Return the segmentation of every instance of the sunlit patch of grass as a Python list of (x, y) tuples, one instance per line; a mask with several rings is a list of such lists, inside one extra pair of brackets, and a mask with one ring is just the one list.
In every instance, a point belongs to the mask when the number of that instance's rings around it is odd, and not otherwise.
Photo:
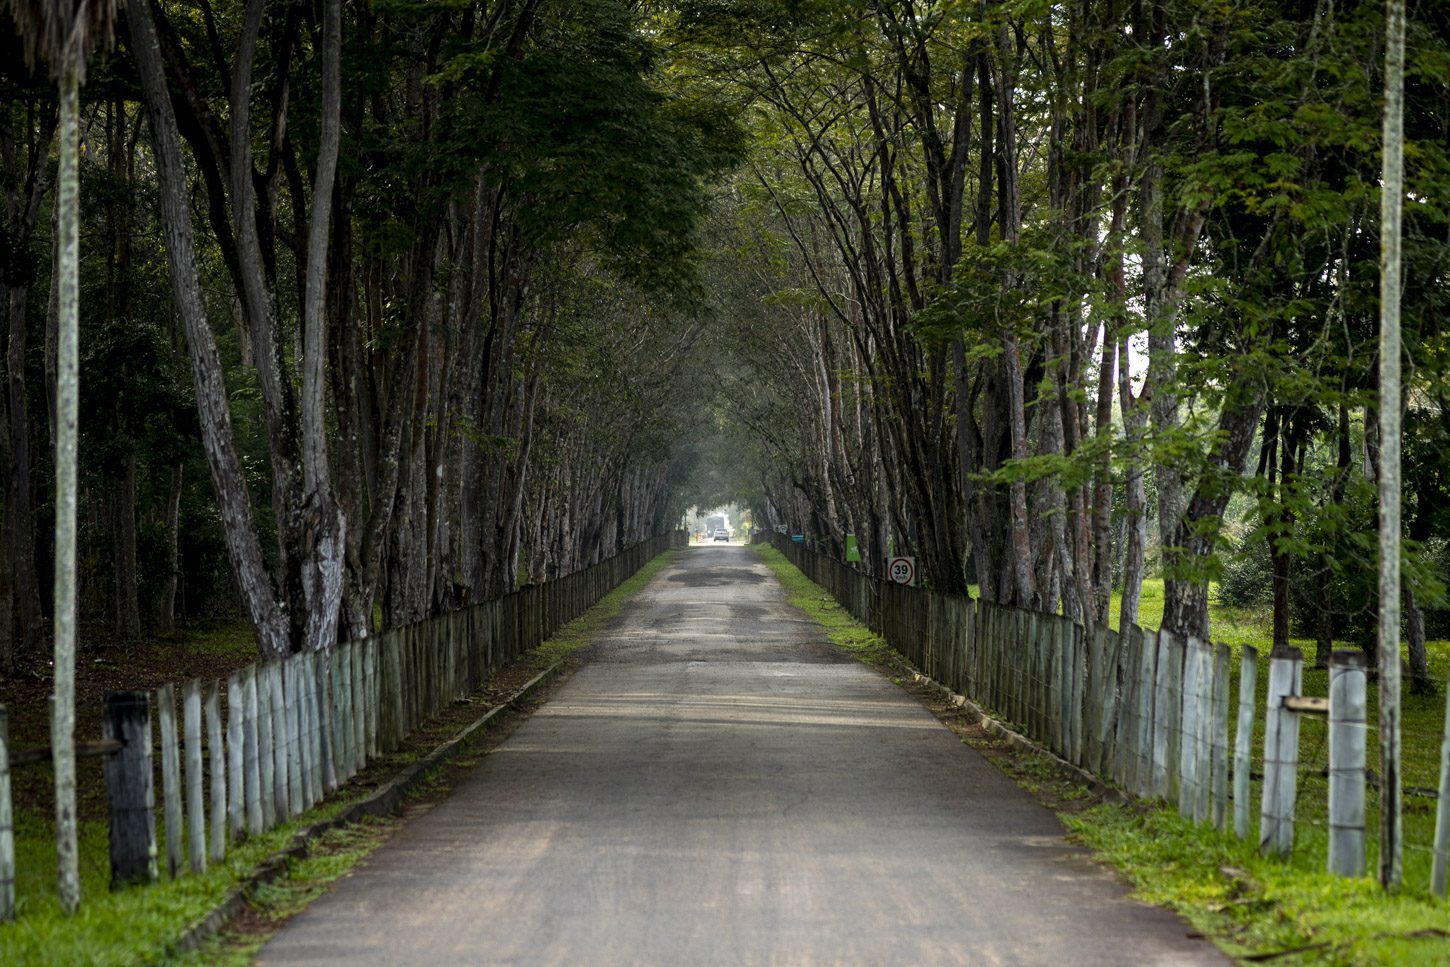
[(1186, 820), (1167, 808), (1117, 804), (1100, 806), (1061, 819), (1087, 845), (1128, 875), (1141, 899), (1173, 908), (1235, 956), (1295, 951), (1274, 959), (1274, 963), (1372, 965), (1440, 964), (1450, 962), (1450, 938), (1442, 934), (1450, 927), (1444, 903), (1422, 892), (1408, 891), (1389, 896), (1370, 878), (1348, 879), (1330, 875), (1303, 850), (1289, 861), (1261, 857), (1251, 843)]

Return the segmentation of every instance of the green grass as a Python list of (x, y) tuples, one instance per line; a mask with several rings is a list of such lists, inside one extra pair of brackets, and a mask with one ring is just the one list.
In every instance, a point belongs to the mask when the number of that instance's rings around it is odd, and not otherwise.
[[(361, 789), (329, 801), (290, 822), (231, 849), (224, 860), (200, 875), (185, 873), (146, 887), (109, 891), (108, 826), (104, 821), (83, 822), (78, 830), (83, 904), (74, 916), (63, 913), (55, 893), (56, 865), (53, 825), (49, 818), (25, 809), (16, 810), (17, 919), (0, 927), (0, 963), (10, 967), (26, 965), (119, 965), (168, 961), (170, 947), (187, 928), (209, 914), (265, 860), (289, 844), (299, 828), (328, 819), (371, 790)], [(361, 824), (328, 832), (305, 860), (291, 862), (285, 878), (258, 891), (255, 906), (277, 923), (304, 906), (333, 880), (354, 868), (382, 839), (359, 830)], [(671, 550), (655, 558), (533, 652), (535, 663), (546, 667), (586, 646), (591, 636), (678, 553)], [(215, 941), (179, 959), (184, 963), (246, 963), (261, 941), (256, 936)], [(384, 762), (393, 772), (420, 757), (426, 751), (388, 756)], [(220, 654), (236, 646), (231, 631), (220, 632), (211, 644)], [(439, 789), (442, 770), (434, 770), (418, 794)], [(157, 845), (164, 855), (165, 834), (158, 819)]]
[[(1411, 795), (1404, 798), (1404, 886), (1397, 894), (1386, 894), (1371, 877), (1347, 879), (1325, 873), (1327, 850), (1327, 780), (1318, 773), (1328, 765), (1325, 719), (1302, 716), (1295, 851), (1288, 860), (1260, 858), (1254, 844), (1185, 820), (1169, 807), (1147, 803), (1106, 804), (1060, 816), (1077, 837), (1127, 876), (1142, 899), (1173, 908), (1235, 956), (1278, 954), (1275, 964), (1438, 964), (1450, 962), (1450, 908), (1428, 892), (1434, 824), (1434, 799)], [(790, 601), (822, 624), (834, 641), (872, 661), (891, 653), (885, 642), (858, 623), (773, 548), (756, 548), (781, 579)], [(1446, 698), (1445, 694), (1402, 696), (1402, 771), (1406, 787), (1436, 788)], [(1263, 717), (1270, 641), (1268, 615), (1216, 606), (1210, 608), (1213, 639), (1231, 645), (1233, 689), (1236, 695), (1243, 646), (1258, 648), (1258, 714), (1253, 742), (1255, 771), (1261, 770)], [(1157, 628), (1163, 609), (1162, 580), (1144, 581), (1139, 624)], [(1432, 680), (1445, 683), (1450, 666), (1450, 643), (1439, 641), (1427, 645)], [(1377, 869), (1378, 794), (1369, 788), (1367, 871)], [(1377, 687), (1369, 692), (1369, 767), (1378, 771)], [(1327, 695), (1327, 671), (1304, 668), (1304, 694)], [(1250, 796), (1255, 817), (1262, 783), (1253, 781)], [(1295, 644), (1313, 661), (1313, 641), (1294, 640)], [(1030, 762), (1018, 777), (1030, 787)], [(1111, 610), (1116, 624), (1117, 596)]]
[[(211, 912), (265, 859), (285, 847), (299, 828), (331, 817), (355, 798), (356, 794), (324, 804), (288, 823), (233, 848), (222, 862), (210, 865), (205, 874), (186, 873), (147, 887), (133, 887), (114, 892), (109, 891), (107, 824), (99, 820), (81, 823), (79, 836), (82, 905), (74, 916), (63, 913), (55, 893), (55, 850), (52, 824), (27, 811), (16, 814), (17, 886), (17, 921), (0, 926), (0, 961), (7, 965), (76, 964), (115, 965), (157, 961), (184, 930)], [(164, 854), (164, 830), (158, 830), (158, 841)]]

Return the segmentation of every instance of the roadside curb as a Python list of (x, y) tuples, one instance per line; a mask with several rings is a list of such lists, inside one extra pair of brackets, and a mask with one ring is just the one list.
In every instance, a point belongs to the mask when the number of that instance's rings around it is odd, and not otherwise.
[(423, 757), (405, 767), (363, 799), (345, 808), (335, 816), (298, 830), (289, 845), (260, 863), (252, 875), (231, 892), (213, 911), (184, 931), (168, 948), (171, 954), (184, 953), (195, 949), (204, 940), (220, 931), (223, 926), (241, 911), (256, 888), (274, 881), (285, 872), (290, 861), (307, 857), (312, 844), (325, 833), (368, 817), (381, 817), (395, 812), (409, 794), (431, 770), (453, 758), (467, 741), (497, 718), (512, 710), (556, 675), (566, 661), (562, 658), (531, 679), (503, 702), (495, 706)]
[(1122, 791), (1061, 757), (996, 719), (974, 702), (900, 660), (892, 660), (897, 669), (914, 682), (944, 693), (952, 705), (963, 710), (973, 723), (1017, 750), (1032, 753), (1044, 758), (1053, 769), (1065, 778), (1085, 785), (1104, 802), (1125, 802), (1126, 798)]

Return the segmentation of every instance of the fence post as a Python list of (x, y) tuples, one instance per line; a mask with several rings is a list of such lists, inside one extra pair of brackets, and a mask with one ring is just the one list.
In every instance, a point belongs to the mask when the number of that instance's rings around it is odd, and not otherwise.
[(368, 645), (367, 641), (349, 643), (348, 647), (351, 669), (349, 692), (354, 728), (351, 745), (353, 753), (351, 765), (353, 775), (366, 767), (368, 754), (366, 726), (367, 688), (365, 670), (365, 655)]
[(289, 737), (288, 718), (282, 679), (283, 663), (278, 659), (265, 665), (264, 682), (268, 690), (272, 725), (273, 786), (270, 792), (274, 800), (274, 817), (277, 824), (284, 822), (290, 815), (290, 798), (288, 762)]
[(241, 838), (245, 823), (244, 709), (243, 688), (240, 672), (232, 672), (227, 681), (228, 721), (227, 725), (228, 789), (228, 824), (231, 841), (236, 842)]
[(1363, 876), (1365, 870), (1365, 762), (1367, 736), (1366, 721), (1366, 657), (1362, 651), (1334, 651), (1330, 659), (1329, 706), (1329, 782), (1328, 796), (1330, 833), (1328, 859), (1328, 872), (1351, 877)]
[(268, 664), (263, 663), (256, 666), (254, 686), (256, 697), (256, 725), (260, 780), (259, 788), (262, 829), (271, 829), (277, 822), (274, 763), (275, 752), (269, 668)]
[(1213, 685), (1212, 678), (1214, 667), (1212, 644), (1207, 641), (1198, 641), (1193, 651), (1194, 659), (1199, 666), (1198, 685), (1193, 699), (1198, 709), (1192, 738), (1197, 747), (1195, 755), (1194, 798), (1193, 819), (1198, 822), (1207, 823), (1210, 819), (1211, 811), (1213, 712)]
[(169, 684), (161, 687), (157, 693), (161, 740), (164, 813), (169, 877), (174, 878), (180, 874), (183, 858), (182, 829), (183, 825), (180, 783), (180, 766), (175, 711), (175, 688)]
[(0, 923), (14, 919), (15, 899), (15, 857), (9, 764), (8, 733), (8, 715), (4, 706), (0, 704)]
[(210, 832), (210, 859), (218, 863), (224, 858), (226, 846), (227, 782), (227, 758), (223, 740), (223, 732), (220, 713), (220, 690), (218, 681), (212, 680), (207, 690), (205, 705), (208, 734), (208, 748), (210, 760), (211, 825)]
[(1258, 651), (1254, 646), (1244, 645), (1240, 654), (1240, 675), (1233, 772), (1234, 830), (1240, 839), (1249, 839), (1251, 824), (1250, 782), (1252, 737), (1256, 707), (1256, 691)]
[(364, 701), (366, 744), (366, 754), (368, 759), (374, 759), (380, 754), (378, 728), (379, 695), (380, 691), (377, 675), (378, 665), (378, 636), (372, 635), (364, 641), (363, 661), (364, 673)]
[(1215, 647), (1212, 698), (1211, 809), (1213, 826), (1221, 831), (1227, 829), (1229, 716), (1231, 676), (1231, 653), (1228, 645), (1219, 642)]
[[(105, 758), (103, 766), (109, 801), (109, 840), (112, 890), (134, 883), (150, 883), (158, 879), (152, 758), (152, 737), (149, 695), (143, 691), (120, 691), (106, 693), (103, 711), (103, 737), (123, 743), (121, 750)], [(0, 795), (7, 806), (9, 795)]]
[(263, 819), (261, 809), (261, 780), (258, 725), (258, 709), (256, 679), (256, 664), (246, 667), (242, 674), (244, 756), (243, 757), (245, 807), (248, 833), (255, 836), (263, 831)]
[(1135, 737), (1134, 754), (1137, 761), (1137, 784), (1133, 792), (1142, 797), (1152, 796), (1154, 792), (1153, 763), (1155, 675), (1158, 652), (1158, 632), (1139, 628), (1137, 632), (1141, 637), (1140, 664), (1137, 673), (1138, 686), (1137, 701), (1137, 723), (1138, 733)]
[(1202, 644), (1196, 638), (1188, 637), (1185, 641), (1183, 679), (1181, 695), (1180, 739), (1178, 765), (1178, 812), (1186, 818), (1196, 818), (1199, 771), (1197, 731), (1201, 712), (1199, 700), (1201, 693), (1201, 663), (1197, 658)]
[(299, 667), (295, 655), (284, 659), (281, 668), (285, 686), (286, 741), (289, 817), (298, 816), (306, 807), (306, 784), (304, 780), (303, 743), (301, 737), (303, 717)]
[(1260, 849), (1265, 855), (1274, 854), (1286, 856), (1292, 851), (1294, 832), (1294, 809), (1297, 780), (1298, 718), (1296, 713), (1283, 708), (1284, 697), (1299, 694), (1302, 674), (1302, 654), (1298, 648), (1275, 649), (1271, 655), (1266, 717), (1263, 790), (1261, 812)]
[(1440, 755), (1440, 776), (1437, 807), (1437, 817), (1433, 845), (1432, 878), (1431, 889), (1436, 896), (1445, 897), (1447, 890), (1447, 875), (1450, 871), (1450, 688), (1447, 688), (1446, 715)]
[(203, 773), (201, 688), (199, 680), (192, 679), (183, 686), (183, 702), (187, 822), (190, 865), (193, 871), (199, 873), (205, 872), (207, 865)]

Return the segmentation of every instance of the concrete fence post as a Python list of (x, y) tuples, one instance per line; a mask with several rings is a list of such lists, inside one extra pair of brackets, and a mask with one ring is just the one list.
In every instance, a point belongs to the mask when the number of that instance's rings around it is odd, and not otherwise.
[(1327, 864), (1329, 872), (1348, 877), (1363, 876), (1365, 871), (1365, 768), (1367, 737), (1366, 692), (1367, 660), (1362, 651), (1335, 651), (1330, 659), (1329, 702), (1329, 847)]
[(1285, 698), (1300, 693), (1302, 674), (1302, 654), (1298, 648), (1277, 649), (1271, 654), (1267, 703), (1264, 754), (1264, 780), (1261, 809), (1260, 850), (1266, 855), (1288, 856), (1293, 847), (1295, 794), (1297, 786), (1298, 714), (1283, 707)]

